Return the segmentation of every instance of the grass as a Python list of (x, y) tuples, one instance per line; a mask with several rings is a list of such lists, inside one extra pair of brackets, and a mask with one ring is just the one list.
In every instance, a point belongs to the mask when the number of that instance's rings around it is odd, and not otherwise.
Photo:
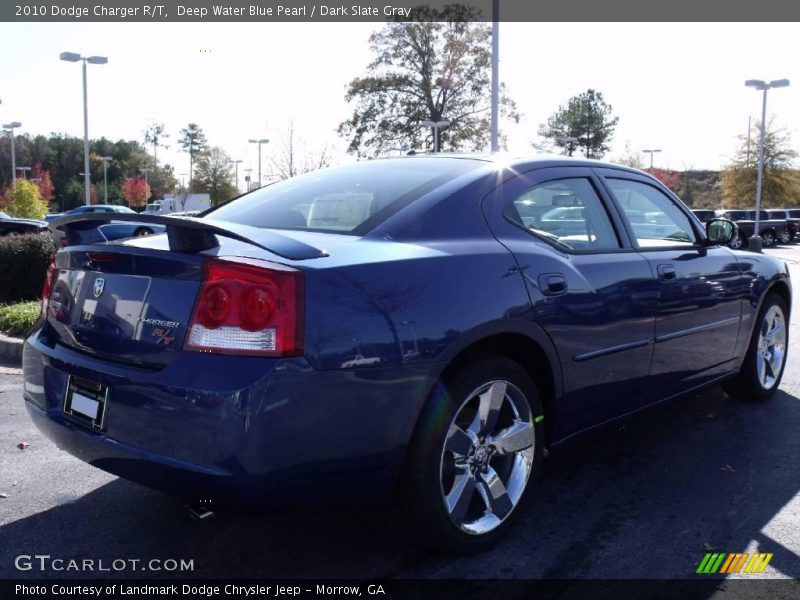
[(6, 305), (0, 305), (0, 331), (8, 335), (20, 337), (23, 335), (31, 328), (38, 318), (40, 313), (40, 301), (37, 300)]

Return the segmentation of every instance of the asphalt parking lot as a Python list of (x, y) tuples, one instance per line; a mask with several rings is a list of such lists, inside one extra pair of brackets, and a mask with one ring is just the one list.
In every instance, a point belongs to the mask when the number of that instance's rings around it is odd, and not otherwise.
[(534, 502), (524, 509), (516, 529), (490, 551), (474, 556), (450, 558), (428, 554), (412, 544), (391, 509), (248, 517), (224, 514), (203, 523), (191, 519), (179, 501), (99, 471), (60, 451), (33, 427), (23, 407), (19, 369), (0, 364), (0, 497), (0, 578), (37, 577), (94, 577), (92, 572), (17, 571), (14, 559), (20, 555), (50, 555), (55, 558), (131, 559), (192, 559), (195, 570), (181, 573), (124, 571), (119, 576), (270, 578), (690, 578), (706, 552), (773, 552), (766, 577), (800, 579), (800, 299), (800, 245), (765, 251), (790, 261), (795, 288), (789, 359), (780, 391), (766, 404), (734, 402), (717, 389), (662, 406), (624, 425), (606, 430), (551, 457)]

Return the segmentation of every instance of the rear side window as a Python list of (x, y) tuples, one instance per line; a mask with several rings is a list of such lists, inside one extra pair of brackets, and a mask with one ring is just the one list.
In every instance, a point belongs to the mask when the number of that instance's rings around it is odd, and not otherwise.
[(318, 171), (270, 185), (224, 205), (203, 216), (257, 227), (316, 231), (363, 235), (418, 198), (460, 175), (481, 165), (476, 161), (449, 159), (409, 159), (378, 160)]
[(620, 248), (620, 244), (601, 201), (589, 180), (584, 178), (574, 178), (546, 182), (532, 187), (506, 206), (503, 213), (505, 217), (523, 227), (531, 233), (560, 248), (570, 251), (606, 251)]
[(694, 245), (698, 240), (689, 218), (676, 204), (671, 198), (653, 186), (633, 180), (608, 178), (607, 182), (617, 199), (630, 224), (638, 248), (663, 247), (682, 245)]

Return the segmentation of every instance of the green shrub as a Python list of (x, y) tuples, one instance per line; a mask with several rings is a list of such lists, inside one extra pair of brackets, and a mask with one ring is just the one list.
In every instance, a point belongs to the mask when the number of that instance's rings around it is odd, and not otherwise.
[(0, 237), (0, 303), (10, 303), (25, 300), (31, 300), (39, 298), (45, 278), (48, 266), (56, 250), (52, 237), (49, 233), (14, 236), (8, 236)]
[(3, 306), (0, 304), (0, 332), (13, 336), (19, 337), (23, 335), (32, 327), (39, 317), (40, 311), (40, 301), (31, 301)]

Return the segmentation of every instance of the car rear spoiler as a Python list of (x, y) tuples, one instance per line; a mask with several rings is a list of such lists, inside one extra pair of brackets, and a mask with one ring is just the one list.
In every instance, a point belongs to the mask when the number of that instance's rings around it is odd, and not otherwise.
[(292, 260), (302, 260), (329, 256), (325, 251), (269, 229), (260, 228), (223, 221), (178, 217), (104, 212), (100, 213), (69, 215), (57, 219), (50, 223), (50, 227), (57, 236), (59, 231), (63, 233), (69, 245), (94, 243), (107, 241), (97, 227), (112, 222), (131, 222), (145, 224), (165, 225), (170, 250), (178, 252), (195, 253), (218, 247), (217, 235), (246, 243), (268, 251), (281, 257)]

